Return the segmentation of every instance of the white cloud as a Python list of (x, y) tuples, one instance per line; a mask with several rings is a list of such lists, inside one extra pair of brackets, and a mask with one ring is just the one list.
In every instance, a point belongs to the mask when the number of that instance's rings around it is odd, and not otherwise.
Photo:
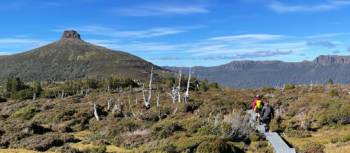
[(344, 32), (342, 33), (327, 33), (312, 35), (306, 37), (306, 38), (311, 39), (317, 39), (326, 38), (330, 38), (340, 36), (350, 35), (350, 33), (348, 32)]
[(277, 40), (285, 37), (282, 35), (263, 34), (262, 34), (242, 34), (244, 35), (240, 35), (222, 36), (210, 38), (210, 40), (227, 41), (264, 41)]
[(10, 55), (14, 53), (10, 52), (0, 52), (0, 56), (5, 55)]
[(109, 48), (119, 50), (125, 51), (140, 52), (138, 51), (147, 52), (161, 52), (163, 53), (167, 51), (174, 51), (178, 49), (179, 49), (180, 45), (173, 45), (164, 43), (144, 42), (130, 42), (126, 44), (118, 40), (106, 40), (92, 39), (88, 39), (87, 41), (92, 43), (95, 44)]
[(317, 46), (329, 48), (333, 48), (337, 46), (337, 44), (331, 41), (321, 40), (315, 40), (317, 41), (313, 40), (315, 41), (308, 41), (307, 44), (309, 46)]
[(279, 1), (274, 1), (268, 4), (268, 7), (272, 10), (276, 12), (282, 13), (295, 12), (317, 12), (334, 10), (350, 5), (350, 1), (348, 0), (328, 0), (324, 2), (316, 4), (299, 4), (297, 5), (284, 3)]
[(12, 54), (29, 50), (34, 48), (39, 47), (48, 43), (49, 42), (41, 40), (29, 38), (23, 38), (13, 37), (11, 38), (0, 38), (0, 50), (2, 50), (2, 53), (1, 51), (0, 55), (8, 55)]
[(88, 25), (86, 26), (75, 27), (60, 29), (55, 29), (54, 31), (58, 32), (62, 32), (66, 29), (74, 29), (80, 32), (87, 34), (104, 36), (113, 37), (120, 37), (141, 38), (147, 38), (165, 36), (169, 35), (173, 35), (187, 32), (191, 29), (195, 29), (200, 27), (202, 26), (186, 27), (157, 27), (148, 29), (140, 30), (119, 30), (108, 27), (92, 25)]
[(199, 14), (208, 13), (210, 12), (206, 7), (202, 5), (186, 4), (150, 4), (146, 5), (132, 6), (128, 8), (118, 8), (112, 11), (113, 12), (123, 15), (128, 16), (155, 16), (174, 15), (180, 15), (195, 14)]
[(29, 39), (17, 38), (0, 38), (0, 45), (16, 44), (29, 44), (40, 43), (41, 41), (33, 39)]

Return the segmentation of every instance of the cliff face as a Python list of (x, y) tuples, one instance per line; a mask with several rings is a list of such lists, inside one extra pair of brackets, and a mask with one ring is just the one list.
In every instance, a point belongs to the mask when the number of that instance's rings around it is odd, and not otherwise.
[(318, 57), (314, 60), (314, 63), (323, 65), (336, 64), (350, 64), (350, 56), (343, 56), (327, 55), (322, 55)]

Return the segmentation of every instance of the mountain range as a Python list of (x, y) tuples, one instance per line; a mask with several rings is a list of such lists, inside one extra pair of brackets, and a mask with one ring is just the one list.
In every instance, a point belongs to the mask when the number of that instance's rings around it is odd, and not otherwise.
[[(294, 62), (272, 61), (234, 61), (223, 65), (211, 67), (192, 67), (192, 73), (200, 79), (208, 79), (209, 81), (216, 82), (228, 87), (243, 88), (269, 87), (280, 87), (287, 83), (300, 84), (312, 84), (325, 83), (331, 79), (336, 83), (350, 83), (350, 56), (322, 55), (311, 61)], [(165, 67), (165, 68), (177, 71), (180, 69), (185, 70), (185, 73), (188, 72), (187, 68), (171, 67)]]
[(67, 80), (85, 77), (94, 77), (115, 75), (121, 77), (129, 78), (129, 77), (137, 79), (147, 77), (150, 70), (153, 64), (140, 58), (125, 52), (120, 51), (116, 51), (91, 44), (82, 40), (80, 35), (76, 30), (64, 31), (61, 39), (42, 47), (18, 54), (6, 56), (0, 56), (0, 80), (9, 77), (9, 76), (18, 77), (26, 81), (39, 80), (53, 80), (57, 81), (62, 80)]
[[(180, 69), (185, 70), (184, 73), (188, 72), (187, 68), (173, 67), (159, 67), (141, 58), (122, 51), (116, 51), (103, 47), (94, 45), (83, 40), (78, 32), (73, 30), (64, 31), (63, 36), (59, 40), (44, 46), (25, 52), (17, 54), (5, 56), (0, 56), (0, 81), (10, 76), (19, 77), (25, 81), (42, 80), (53, 80), (55, 81), (68, 80), (87, 77), (100, 77), (117, 76), (123, 78), (143, 79), (148, 77), (151, 67), (154, 67), (159, 74), (163, 72), (167, 73), (166, 69), (176, 71)], [(272, 61), (234, 61), (227, 64), (211, 67), (192, 67), (192, 72), (198, 79), (207, 79), (212, 82), (217, 82), (227, 87), (244, 88), (266, 87), (270, 86), (274, 87), (283, 85), (289, 83), (297, 84), (324, 83), (331, 79), (337, 83), (350, 83), (350, 56), (321, 55), (312, 61), (294, 62)]]

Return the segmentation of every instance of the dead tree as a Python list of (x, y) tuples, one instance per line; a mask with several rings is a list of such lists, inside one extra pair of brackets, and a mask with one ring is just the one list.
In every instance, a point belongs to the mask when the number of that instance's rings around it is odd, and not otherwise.
[(143, 90), (142, 88), (144, 102), (144, 106), (147, 108), (151, 107), (150, 106), (150, 103), (152, 95), (152, 89), (153, 73), (153, 68), (152, 66), (151, 72), (149, 84), (148, 95), (146, 99), (145, 92), (146, 92), (144, 88), (144, 83), (143, 86)]
[(94, 115), (97, 121), (99, 121), (100, 120), (98, 114), (95, 102), (93, 106), (94, 111)]
[(117, 102), (117, 104), (116, 102), (113, 108), (112, 113), (113, 114), (117, 117), (123, 117), (124, 116), (123, 113), (123, 105), (121, 103)]
[(33, 92), (33, 101), (35, 101), (37, 96), (35, 95), (37, 95), (36, 92)]
[(107, 92), (110, 93), (110, 85), (108, 84), (107, 88)]
[(64, 99), (65, 93), (64, 89), (63, 91), (62, 89), (61, 98), (62, 99)]
[(169, 93), (168, 92), (168, 96), (169, 94), (172, 99), (172, 102), (175, 103), (177, 99), (178, 95), (178, 92), (177, 87), (176, 89), (173, 85), (172, 91)]
[(156, 103), (157, 107), (160, 107), (160, 102), (159, 104), (160, 100), (160, 96), (158, 92), (157, 99)]
[(178, 91), (177, 95), (178, 93), (178, 98), (177, 96), (179, 104), (181, 101), (181, 85), (182, 73), (180, 69), (179, 76), (179, 84), (177, 88), (179, 89), (177, 89)]
[(112, 101), (112, 98), (109, 98), (107, 102), (107, 110), (110, 110), (112, 103), (111, 105)]
[(186, 91), (184, 95), (184, 100), (186, 104), (187, 102), (187, 101), (189, 98), (189, 90), (191, 78), (191, 67), (189, 70), (189, 77), (188, 78)]

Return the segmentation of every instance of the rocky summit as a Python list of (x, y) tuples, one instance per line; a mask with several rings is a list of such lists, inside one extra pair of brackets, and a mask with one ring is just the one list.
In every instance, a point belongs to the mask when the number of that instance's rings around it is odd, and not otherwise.
[(80, 34), (78, 32), (74, 30), (68, 30), (64, 31), (64, 32), (62, 36), (62, 39), (76, 39), (81, 40)]
[(64, 31), (61, 39), (50, 44), (25, 52), (7, 56), (0, 56), (0, 78), (3, 79), (9, 77), (19, 77), (26, 81), (41, 80), (54, 80), (58, 81), (61, 80), (74, 79), (86, 77), (112, 76), (117, 76), (123, 78), (133, 78), (137, 79), (146, 78), (153, 64), (126, 52), (113, 50), (86, 42), (82, 40), (80, 34), (76, 31), (70, 30), (68, 31)]

